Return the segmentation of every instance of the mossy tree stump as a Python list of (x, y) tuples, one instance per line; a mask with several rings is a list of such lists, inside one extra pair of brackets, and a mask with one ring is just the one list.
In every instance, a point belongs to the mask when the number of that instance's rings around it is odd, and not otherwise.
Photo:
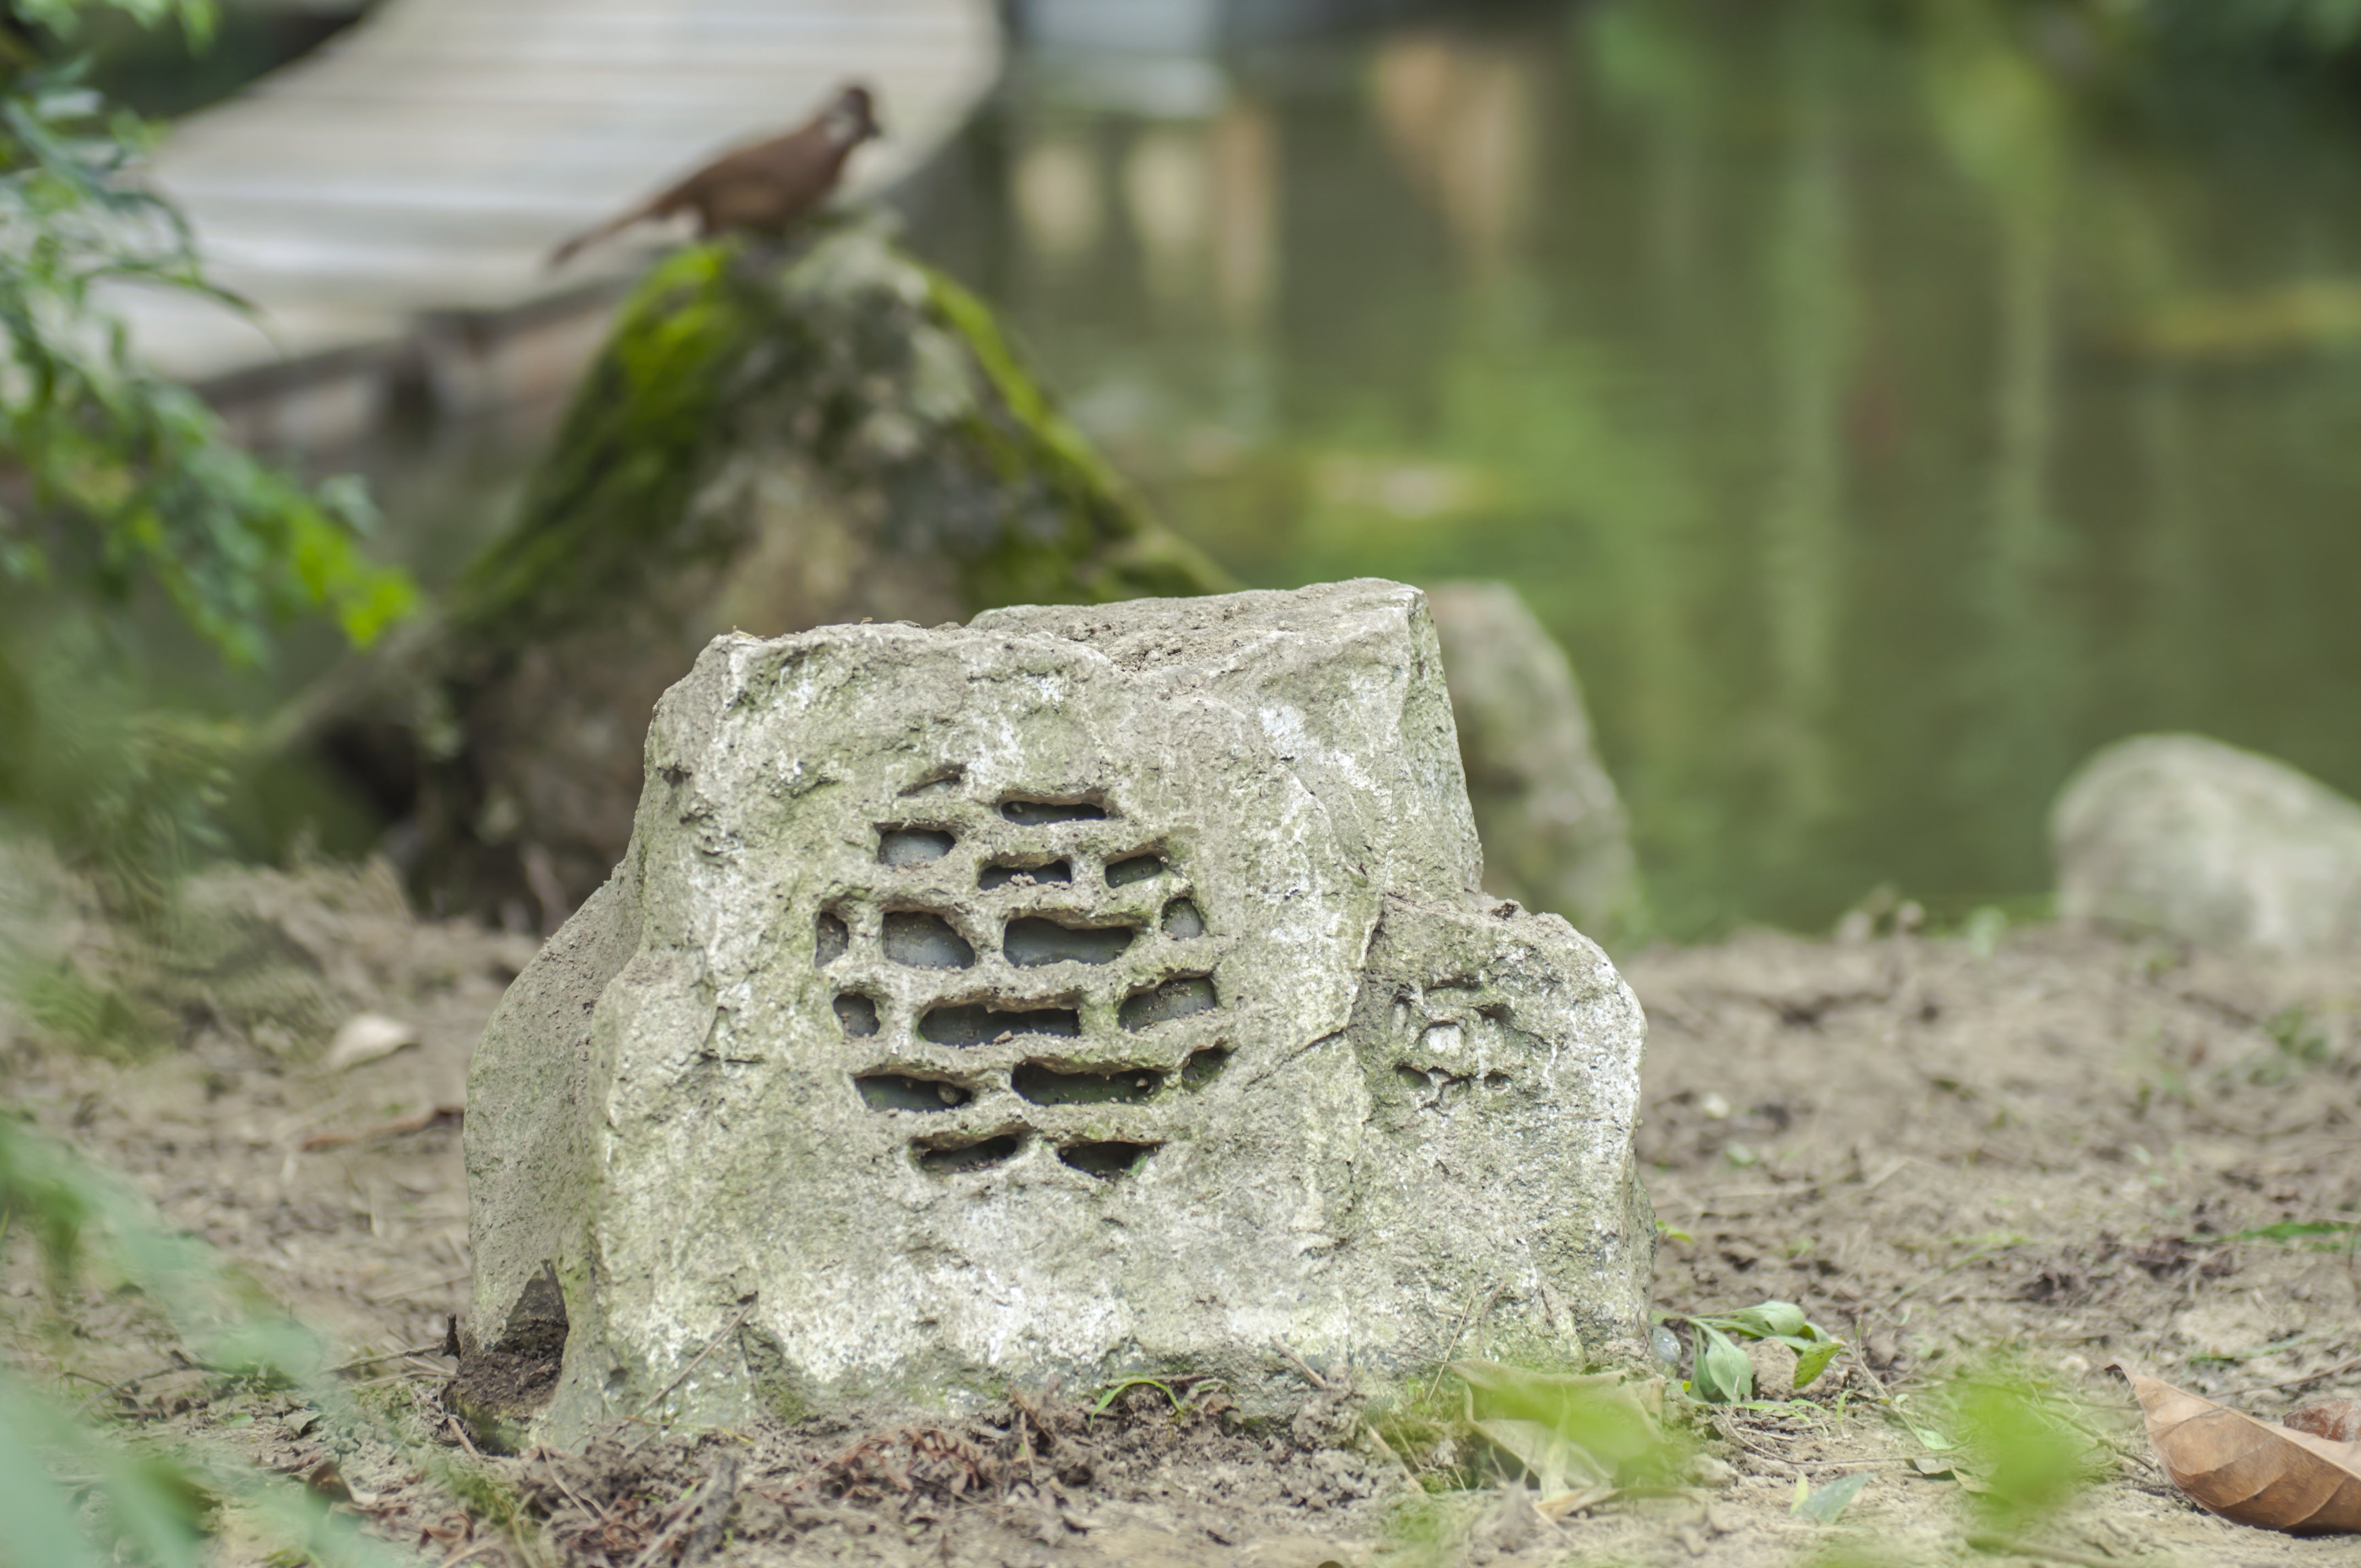
[(736, 629), (766, 636), (862, 619), (940, 623), (1007, 603), (1093, 603), (1225, 587), (1211, 564), (1149, 518), (1138, 499), (1060, 412), (977, 297), (899, 248), (880, 219), (843, 221), (786, 248), (724, 240), (675, 252), (629, 298), (511, 526), (473, 561), (437, 617), (313, 703), (301, 732), (370, 790), (397, 828), (414, 881), (444, 905), (507, 910), (549, 928), (603, 880), (624, 850), (642, 779), (641, 744), (653, 704), (712, 636)]

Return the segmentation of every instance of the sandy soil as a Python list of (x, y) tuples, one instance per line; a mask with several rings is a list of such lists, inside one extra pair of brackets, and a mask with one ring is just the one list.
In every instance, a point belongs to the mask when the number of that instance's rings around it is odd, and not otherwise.
[[(468, 1047), (531, 942), (410, 917), (388, 878), (244, 872), (213, 887), (208, 955), (153, 982), (177, 1042), (145, 1061), (106, 1063), (18, 1033), (5, 1051), (5, 1095), (36, 1121), (132, 1174), (170, 1221), (208, 1237), (358, 1361), (341, 1373), (403, 1442), (339, 1436), (298, 1399), (229, 1385), (177, 1363), (152, 1310), (117, 1292), (74, 1304), (72, 1332), (37, 1332), (36, 1276), (20, 1255), (5, 1276), (18, 1358), (159, 1436), (200, 1431), (299, 1475), (329, 1461), (371, 1529), (435, 1563), (1353, 1563), (2142, 1562), (2217, 1564), (2361, 1563), (2353, 1538), (2301, 1541), (2223, 1523), (2187, 1504), (2156, 1468), (2109, 1363), (2118, 1357), (2268, 1418), (2317, 1395), (2361, 1393), (2361, 1263), (2336, 1238), (2235, 1239), (2242, 1231), (2361, 1212), (2361, 974), (2196, 956), (2169, 944), (2034, 927), (1969, 940), (1883, 932), (1846, 944), (1752, 933), (1712, 947), (1638, 954), (1624, 965), (1653, 1020), (1640, 1155), (1663, 1226), (1656, 1301), (1674, 1316), (1729, 1310), (1773, 1296), (1798, 1302), (1850, 1348), (1800, 1399), (1701, 1413), (1690, 1484), (1545, 1520), (1516, 1485), (1431, 1496), (1363, 1436), (1349, 1389), (1313, 1390), (1289, 1432), (1235, 1431), (1211, 1395), (1182, 1414), (1144, 1388), (1090, 1416), (1084, 1390), (1043, 1390), (961, 1422), (839, 1423), (685, 1439), (642, 1425), (579, 1454), (477, 1459), (442, 1404), (445, 1322), (466, 1299), (465, 1190), (455, 1122)], [(1944, 1442), (1963, 1376), (2047, 1380), (2078, 1424), (2089, 1483), (2057, 1515), (1998, 1525), (1978, 1508), (1987, 1477)], [(419, 1044), (340, 1072), (315, 1064), (338, 1021), (364, 1010), (415, 1025)], [(1833, 1526), (1791, 1513), (1795, 1490), (1865, 1471), (1866, 1485)]]

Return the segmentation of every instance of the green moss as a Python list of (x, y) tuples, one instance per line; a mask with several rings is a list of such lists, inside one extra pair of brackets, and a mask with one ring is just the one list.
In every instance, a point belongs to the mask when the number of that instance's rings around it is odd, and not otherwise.
[(777, 467), (870, 523), (885, 552), (949, 557), (968, 611), (1015, 602), (1075, 603), (1219, 591), (1230, 586), (1205, 558), (1153, 521), (1136, 494), (1055, 406), (984, 304), (955, 281), (906, 256), (873, 222), (849, 222), (785, 252), (729, 240), (687, 247), (658, 266), (632, 293), (526, 495), (517, 523), (470, 566), (455, 598), (454, 625), (469, 643), (509, 647), (605, 616), (612, 605), (686, 567), (726, 563), (750, 542), (744, 521), (708, 503), (708, 488), (734, 463)]
[(752, 322), (736, 274), (734, 244), (719, 243), (686, 248), (653, 269), (625, 302), (606, 348), (578, 390), (552, 450), (531, 480), (517, 522), (473, 562), (454, 596), (454, 622), (462, 634), (507, 643), (548, 630), (642, 581), (651, 554), (678, 554), (667, 543), (708, 463), (734, 362), (743, 354)]

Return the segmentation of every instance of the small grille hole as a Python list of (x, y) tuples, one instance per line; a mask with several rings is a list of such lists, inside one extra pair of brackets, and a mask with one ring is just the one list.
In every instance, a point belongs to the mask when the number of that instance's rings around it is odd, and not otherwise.
[(817, 965), (825, 968), (843, 956), (849, 948), (849, 928), (842, 917), (833, 913), (823, 913), (818, 917), (815, 953)]
[(1202, 1089), (1213, 1081), (1228, 1065), (1231, 1054), (1226, 1048), (1210, 1047), (1192, 1053), (1182, 1065), (1180, 1080), (1183, 1088), (1191, 1091)]
[(1012, 823), (1028, 827), (1048, 826), (1065, 822), (1104, 819), (1107, 814), (1104, 806), (1087, 801), (1055, 801), (1014, 799), (1004, 801), (1001, 808), (1004, 817)]
[(879, 1032), (880, 1021), (878, 1010), (873, 998), (860, 993), (843, 993), (834, 999), (834, 1010), (847, 1036), (858, 1038), (873, 1036)]
[(988, 891), (1009, 885), (1070, 885), (1072, 880), (1071, 862), (1061, 859), (1037, 865), (1000, 862), (986, 866), (979, 875), (979, 889)]
[(933, 829), (888, 828), (881, 830), (879, 861), (889, 868), (933, 862), (948, 855), (957, 841), (951, 833)]
[(1213, 1009), (1218, 1005), (1217, 995), (1209, 976), (1178, 976), (1157, 986), (1133, 994), (1119, 1008), (1119, 1020), (1124, 1029), (1135, 1031)]
[(1021, 1149), (1023, 1138), (1017, 1134), (1007, 1134), (978, 1141), (957, 1143), (946, 1142), (918, 1146), (917, 1161), (922, 1169), (933, 1174), (951, 1174), (989, 1168), (1011, 1158)]
[(1012, 1086), (1019, 1096), (1035, 1104), (1049, 1105), (1139, 1103), (1152, 1099), (1162, 1084), (1163, 1073), (1152, 1069), (1119, 1069), (1104, 1071), (1064, 1071), (1035, 1062), (1019, 1066), (1012, 1076)]
[(1102, 1179), (1112, 1179), (1130, 1173), (1159, 1145), (1119, 1141), (1094, 1141), (1068, 1145), (1059, 1150), (1059, 1157), (1066, 1165)]
[(893, 1074), (870, 1074), (854, 1080), (864, 1102), (872, 1110), (900, 1110), (925, 1113), (939, 1112), (970, 1102), (974, 1095), (969, 1088), (945, 1081)]
[(884, 923), (884, 948), (887, 959), (907, 967), (931, 969), (965, 969), (974, 964), (973, 948), (939, 916), (921, 912), (898, 912), (886, 915)]
[(1143, 854), (1111, 862), (1105, 868), (1105, 882), (1111, 889), (1150, 879), (1164, 874), (1169, 868), (1162, 857), (1153, 854)]
[(918, 1034), (932, 1043), (954, 1046), (970, 1046), (992, 1042), (1003, 1035), (1040, 1035), (1072, 1037), (1081, 1035), (1079, 1013), (1072, 1009), (1001, 1010), (976, 1003), (936, 1007), (923, 1014)]
[(1163, 929), (1169, 937), (1185, 939), (1203, 936), (1205, 928), (1201, 914), (1192, 901), (1185, 898), (1175, 900), (1166, 906), (1162, 918)]
[(1137, 934), (1137, 927), (1070, 927), (1044, 918), (1026, 917), (1009, 921), (1004, 935), (1004, 952), (1010, 962), (1019, 967), (1036, 967), (1069, 961), (1093, 965), (1107, 964), (1122, 954)]

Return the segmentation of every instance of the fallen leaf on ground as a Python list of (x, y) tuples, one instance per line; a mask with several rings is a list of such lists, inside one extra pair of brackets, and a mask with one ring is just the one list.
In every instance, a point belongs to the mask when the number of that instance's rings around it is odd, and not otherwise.
[(2289, 1413), (2282, 1420), (2283, 1426), (2336, 1442), (2353, 1443), (2361, 1442), (2361, 1401), (2351, 1398), (2330, 1398), (2309, 1403)]
[(380, 1014), (365, 1013), (351, 1017), (338, 1029), (322, 1063), (330, 1071), (344, 1070), (371, 1062), (419, 1043), (419, 1034), (412, 1025)]
[(1613, 1486), (1599, 1485), (1538, 1499), (1533, 1506), (1537, 1512), (1549, 1520), (1555, 1521), (1584, 1511), (1617, 1496), (1620, 1490)]
[(1868, 1471), (1860, 1471), (1840, 1478), (1814, 1491), (1799, 1475), (1795, 1497), (1791, 1507), (1791, 1514), (1825, 1524), (1834, 1522), (1851, 1503), (1870, 1479)]
[(1987, 1494), (1993, 1489), (1989, 1482), (1963, 1468), (1951, 1459), (1930, 1454), (1918, 1456), (1910, 1463), (1917, 1474), (1934, 1479), (1950, 1479), (1970, 1494), (1976, 1495)]
[(310, 1490), (332, 1502), (354, 1502), (355, 1495), (333, 1459), (324, 1459), (305, 1475), (304, 1483)]
[(1474, 1422), (1475, 1430), (1532, 1473), (1544, 1497), (1604, 1485), (1609, 1478), (1594, 1457), (1551, 1427), (1531, 1420), (1498, 1418)]
[(2145, 1414), (2147, 1434), (2156, 1455), (2174, 1483), (2198, 1505), (2235, 1522), (2302, 1534), (2361, 1531), (2361, 1443), (2331, 1441), (2304, 1431), (2265, 1423), (2118, 1364), (2111, 1366), (2126, 1377)]

